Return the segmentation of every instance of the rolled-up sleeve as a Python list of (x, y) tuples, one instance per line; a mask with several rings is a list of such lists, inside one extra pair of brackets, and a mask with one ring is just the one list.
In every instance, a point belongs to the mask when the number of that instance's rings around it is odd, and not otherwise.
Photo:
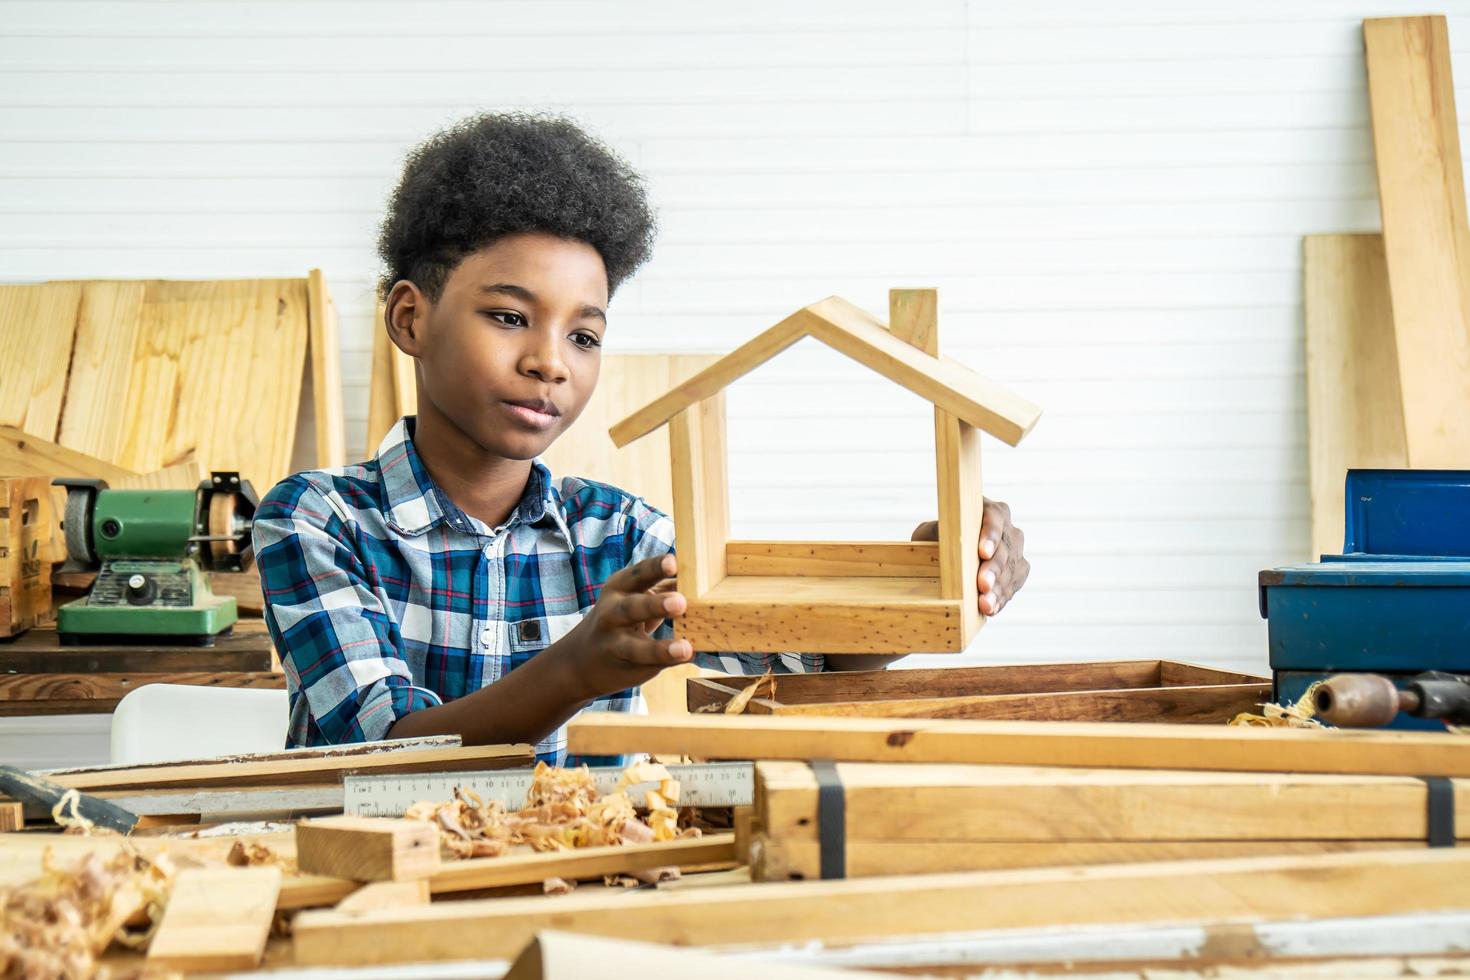
[(320, 489), (299, 475), (277, 484), (261, 502), (254, 519), (253, 540), (265, 601), (265, 619), (286, 675), (291, 708), (287, 746), (326, 745), (383, 739), (397, 720), (412, 711), (442, 703), (437, 693), (416, 684), (402, 651), (399, 627), (372, 586), (356, 541), (356, 528)]
[[(695, 651), (695, 663), (700, 667), (733, 675), (760, 675), (770, 671), (775, 674), (821, 672), (825, 670), (825, 659), (822, 654)], [(625, 536), (629, 546), (627, 565), (675, 551), (674, 523), (669, 516), (650, 506), (640, 498), (634, 498), (627, 512), (629, 523)], [(672, 623), (667, 619), (654, 634), (657, 638), (671, 638), (674, 634)]]

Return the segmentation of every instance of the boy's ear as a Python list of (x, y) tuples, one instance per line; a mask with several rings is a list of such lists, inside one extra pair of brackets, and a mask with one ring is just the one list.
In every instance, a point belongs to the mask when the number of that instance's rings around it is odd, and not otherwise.
[(408, 280), (400, 280), (392, 286), (385, 300), (384, 309), (385, 326), (393, 343), (406, 354), (417, 357), (422, 351), (429, 310), (429, 301), (417, 285)]

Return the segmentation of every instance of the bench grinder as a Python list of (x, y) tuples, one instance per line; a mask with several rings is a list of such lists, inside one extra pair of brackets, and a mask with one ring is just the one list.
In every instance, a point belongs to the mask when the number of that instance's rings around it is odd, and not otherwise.
[(114, 643), (153, 643), (208, 646), (238, 620), (235, 597), (215, 595), (210, 591), (206, 571), (243, 571), (252, 560), (251, 527), (258, 499), (250, 484), (234, 472), (215, 472), (194, 490), (109, 489), (104, 481), (67, 479), (54, 481), (68, 491), (63, 523), (68, 559), (64, 571), (97, 570), (97, 577), (87, 596), (59, 607), (56, 629), (63, 644)]

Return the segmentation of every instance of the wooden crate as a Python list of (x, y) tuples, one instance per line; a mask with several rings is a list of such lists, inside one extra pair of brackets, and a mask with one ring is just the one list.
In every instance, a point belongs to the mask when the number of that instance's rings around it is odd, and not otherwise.
[[(848, 672), (776, 676), (774, 694), (768, 680), (744, 709), (751, 714), (1076, 721), (1220, 723), (1271, 699), (1270, 679), (1171, 661), (1139, 660), (1133, 661)], [(686, 694), (690, 712), (719, 710), (757, 677), (707, 676), (688, 679)]]
[(12, 636), (50, 619), (52, 612), (51, 564), (64, 557), (64, 543), (59, 537), (60, 523), (48, 476), (0, 478), (0, 637)]

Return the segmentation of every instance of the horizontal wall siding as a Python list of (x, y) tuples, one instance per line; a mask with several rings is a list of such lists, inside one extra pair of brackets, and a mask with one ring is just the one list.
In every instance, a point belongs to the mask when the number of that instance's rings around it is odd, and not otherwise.
[[(712, 4), (657, 2), (65, 2), (7, 2), (0, 37), (0, 278), (294, 276), (322, 266), (341, 310), (348, 445), (363, 445), (377, 220), (407, 148), (442, 124), (476, 109), (547, 108), (571, 112), (647, 172), (663, 228), (656, 259), (614, 299), (608, 351), (725, 351), (798, 306), (835, 292), (882, 312), (889, 286), (937, 285), (945, 352), (1014, 387), (1046, 409), (1034, 436), (1017, 450), (986, 440), (985, 491), (1011, 503), (1034, 568), (1027, 590), (981, 634), (963, 662), (1163, 656), (1264, 670), (1265, 632), (1256, 609), (1255, 571), (1308, 556), (1299, 237), (1312, 232), (1376, 230), (1378, 217), (1359, 23), (1362, 17), (1421, 13), (1418, 3), (1324, 0), (1169, 3), (1164, 0), (1002, 2), (943, 0)], [(923, 402), (807, 342), (735, 386), (730, 399), (734, 531), (743, 537), (900, 538), (934, 511), (931, 431)], [(1445, 2), (1456, 58), (1470, 57), (1469, 1)]]

